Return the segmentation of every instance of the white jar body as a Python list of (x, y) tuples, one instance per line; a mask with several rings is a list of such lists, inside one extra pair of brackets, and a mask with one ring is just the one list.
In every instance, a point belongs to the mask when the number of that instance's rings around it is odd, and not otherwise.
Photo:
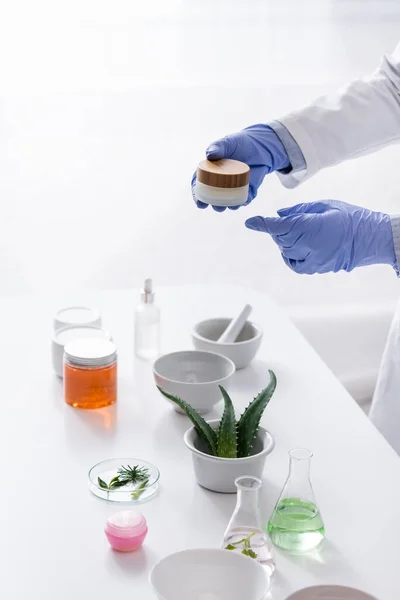
[(135, 355), (146, 360), (152, 360), (158, 357), (160, 352), (160, 310), (156, 305), (143, 303), (136, 307), (135, 312)]
[(248, 196), (249, 185), (248, 184), (242, 187), (236, 188), (223, 188), (211, 186), (200, 182), (197, 179), (196, 184), (195, 195), (197, 199), (204, 203), (216, 206), (225, 207), (236, 206), (240, 206), (246, 203)]

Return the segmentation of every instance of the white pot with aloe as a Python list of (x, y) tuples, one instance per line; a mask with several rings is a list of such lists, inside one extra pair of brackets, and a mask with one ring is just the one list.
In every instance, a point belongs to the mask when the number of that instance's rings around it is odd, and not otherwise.
[(275, 443), (271, 434), (265, 429), (259, 425), (262, 416), (276, 388), (276, 378), (274, 372), (270, 371), (270, 383), (247, 407), (238, 420), (230, 397), (223, 387), (220, 388), (224, 401), (224, 412), (220, 421), (214, 420), (206, 422), (203, 417), (184, 400), (160, 390), (169, 400), (176, 403), (192, 422), (193, 426), (184, 434), (184, 441), (187, 447), (191, 451), (196, 478), (200, 485), (213, 491), (227, 493), (236, 493), (235, 478), (242, 476), (252, 476), (261, 478), (267, 457), (273, 450)]

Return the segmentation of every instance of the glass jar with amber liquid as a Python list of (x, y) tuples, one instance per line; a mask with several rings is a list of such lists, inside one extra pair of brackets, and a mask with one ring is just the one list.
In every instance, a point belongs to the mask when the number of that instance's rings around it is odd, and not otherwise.
[(117, 400), (117, 351), (115, 346), (111, 341), (104, 339), (91, 339), (79, 339), (69, 342), (64, 348), (64, 397), (66, 403), (76, 408), (89, 409), (98, 409), (114, 404)]

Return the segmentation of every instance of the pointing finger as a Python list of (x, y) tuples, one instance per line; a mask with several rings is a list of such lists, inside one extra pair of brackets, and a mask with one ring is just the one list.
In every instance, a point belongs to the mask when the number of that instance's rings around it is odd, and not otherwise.
[(287, 217), (270, 217), (264, 218), (260, 216), (249, 218), (245, 223), (246, 227), (252, 230), (268, 233), (272, 235), (285, 235), (291, 231), (299, 218)]
[(280, 217), (284, 217), (293, 215), (308, 214), (320, 214), (332, 209), (331, 203), (320, 201), (316, 202), (304, 203), (298, 204), (294, 206), (280, 209), (277, 211)]

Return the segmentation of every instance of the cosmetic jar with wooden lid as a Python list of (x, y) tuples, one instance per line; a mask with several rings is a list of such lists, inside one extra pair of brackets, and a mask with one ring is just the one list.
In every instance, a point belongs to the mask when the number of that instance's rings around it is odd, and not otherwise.
[(215, 161), (203, 160), (198, 164), (195, 194), (196, 198), (203, 203), (221, 207), (231, 207), (240, 206), (246, 203), (248, 197), (250, 170), (249, 166), (242, 162), (230, 159), (222, 159)]

